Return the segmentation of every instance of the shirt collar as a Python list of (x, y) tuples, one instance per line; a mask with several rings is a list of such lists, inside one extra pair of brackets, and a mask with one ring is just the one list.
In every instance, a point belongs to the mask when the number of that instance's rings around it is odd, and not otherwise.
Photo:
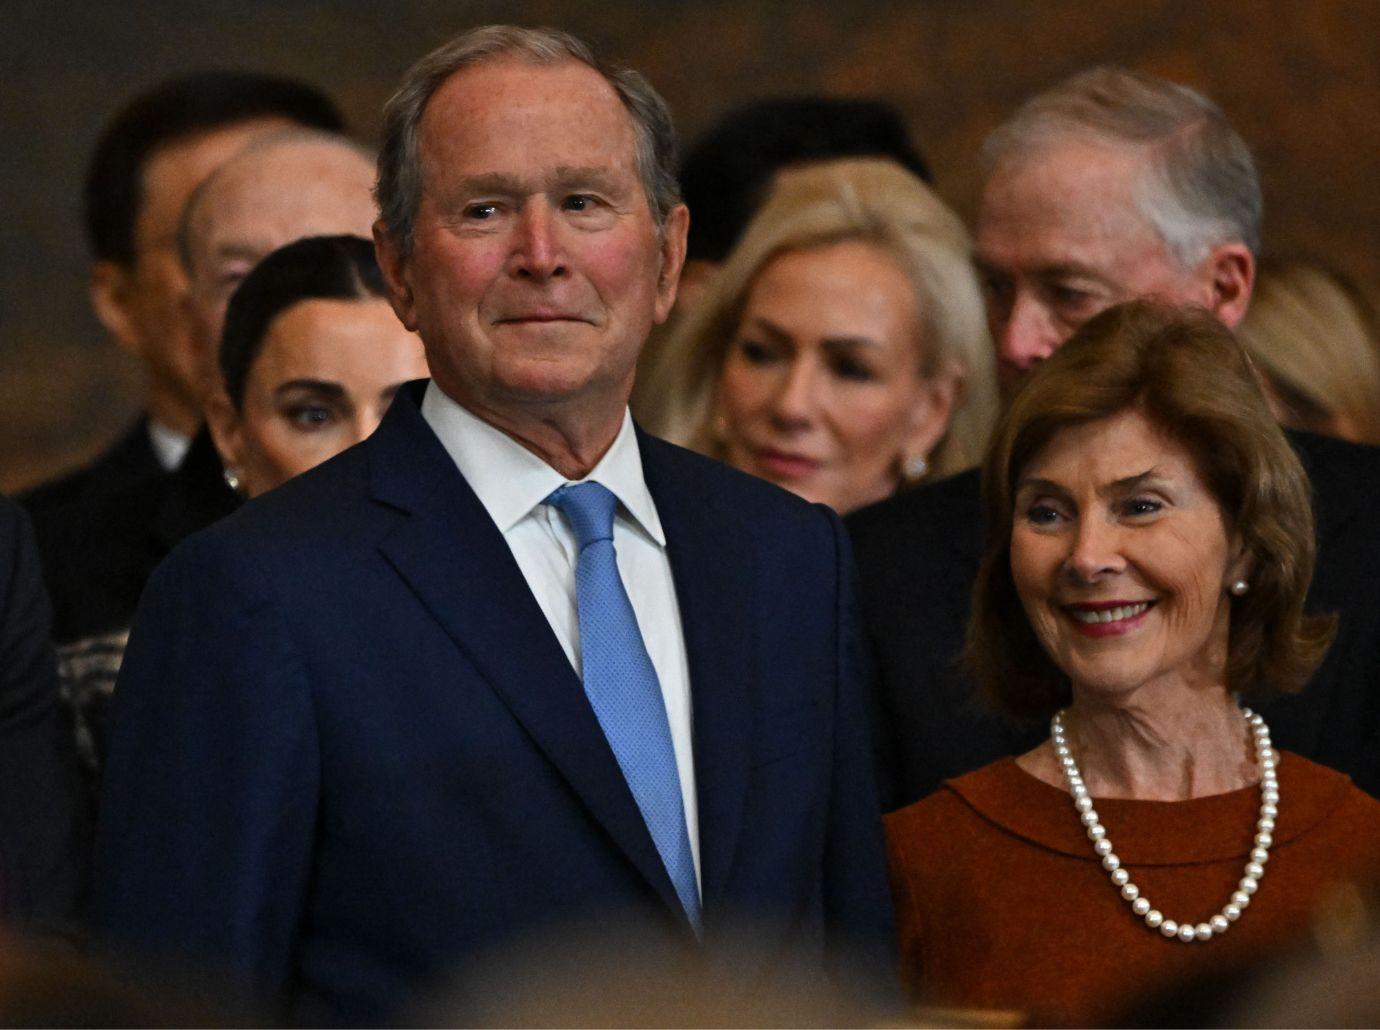
[[(570, 481), (515, 440), (465, 409), (432, 382), (426, 387), (421, 412), (501, 532), (506, 534), (558, 487)], [(616, 495), (623, 510), (642, 531), (663, 548), (666, 542), (662, 524), (645, 482), (639, 448), (630, 413), (625, 409), (622, 425), (612, 445), (584, 481), (597, 481)]]

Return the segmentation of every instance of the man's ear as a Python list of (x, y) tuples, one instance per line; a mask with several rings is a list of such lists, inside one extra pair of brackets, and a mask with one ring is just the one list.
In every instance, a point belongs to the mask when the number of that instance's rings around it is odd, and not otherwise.
[(690, 214), (685, 204), (678, 204), (668, 213), (661, 235), (660, 257), (654, 318), (656, 324), (663, 324), (673, 308), (677, 293), (680, 275), (685, 259)]
[(1235, 329), (1244, 317), (1251, 298), (1256, 272), (1256, 261), (1250, 250), (1244, 243), (1234, 242), (1217, 246), (1210, 251), (1204, 266), (1210, 291), (1210, 310), (1227, 328)]
[(130, 308), (130, 295), (133, 289), (133, 270), (109, 259), (93, 262), (90, 273), (89, 292), (91, 303), (98, 320), (119, 346), (135, 358), (142, 356), (142, 340)]
[(398, 318), (409, 331), (416, 332), (418, 328), (413, 293), (406, 274), (406, 261), (400, 246), (381, 219), (372, 224), (376, 255), (387, 289), (389, 302)]

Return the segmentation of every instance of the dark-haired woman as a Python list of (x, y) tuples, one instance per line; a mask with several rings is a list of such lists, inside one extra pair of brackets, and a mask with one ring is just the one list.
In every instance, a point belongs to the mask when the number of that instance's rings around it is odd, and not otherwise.
[(1087, 324), (1034, 374), (1002, 419), (983, 470), (988, 537), (970, 628), (969, 659), (980, 684), (1006, 711), (1049, 718), (1051, 738), (1034, 750), (960, 778), (886, 820), (905, 979), (914, 996), (942, 1004), (1014, 1011), (1039, 1024), (1086, 1024), (1109, 1018), (1143, 989), (1256, 957), (1306, 929), (1310, 911), (1331, 889), (1380, 867), (1380, 805), (1338, 773), (1272, 748), (1269, 727), (1236, 700), (1244, 690), (1298, 690), (1326, 651), (1333, 622), (1302, 612), (1314, 558), (1308, 481), (1265, 404), (1245, 356), (1229, 332), (1209, 316), (1135, 302), (1110, 310)]
[(251, 498), (318, 464), (368, 436), (375, 429), (401, 383), (428, 375), (420, 340), (401, 325), (386, 300), (371, 242), (355, 236), (335, 236), (301, 239), (270, 254), (247, 276), (229, 303), (219, 356), (225, 393), (211, 406), (210, 426), (233, 486)]

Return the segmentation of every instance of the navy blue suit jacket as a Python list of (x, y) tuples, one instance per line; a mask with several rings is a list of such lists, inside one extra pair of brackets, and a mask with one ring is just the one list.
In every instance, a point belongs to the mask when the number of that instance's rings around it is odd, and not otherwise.
[[(630, 918), (649, 934), (693, 940), (669, 879), (579, 682), (499, 532), (418, 411), (421, 384), (409, 386), (371, 439), (188, 540), (157, 571), (142, 602), (117, 689), (97, 851), (97, 921), (107, 938), (225, 964), (308, 1019), (383, 1020), (413, 988), (494, 944), (584, 918)], [(865, 690), (855, 666), (849, 548), (838, 519), (779, 490), (652, 438), (640, 437), (645, 476), (663, 522), (689, 653), (702, 862), (706, 953), (737, 918), (763, 920), (762, 951), (819, 969), (835, 944), (861, 939), (884, 964), (891, 919), (867, 731)]]

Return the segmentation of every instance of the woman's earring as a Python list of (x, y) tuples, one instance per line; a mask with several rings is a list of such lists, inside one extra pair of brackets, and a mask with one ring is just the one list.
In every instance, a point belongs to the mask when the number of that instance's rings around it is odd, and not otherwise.
[(241, 493), (241, 481), (238, 472), (234, 469), (226, 467), (223, 471), (223, 478), (228, 488), (237, 494)]
[(1237, 579), (1230, 584), (1229, 590), (1231, 594), (1237, 597), (1241, 597), (1247, 593), (1249, 589), (1249, 583), (1244, 579)]
[(927, 460), (924, 455), (906, 456), (902, 462), (902, 475), (905, 480), (912, 483), (916, 482), (923, 478), (929, 469)]

